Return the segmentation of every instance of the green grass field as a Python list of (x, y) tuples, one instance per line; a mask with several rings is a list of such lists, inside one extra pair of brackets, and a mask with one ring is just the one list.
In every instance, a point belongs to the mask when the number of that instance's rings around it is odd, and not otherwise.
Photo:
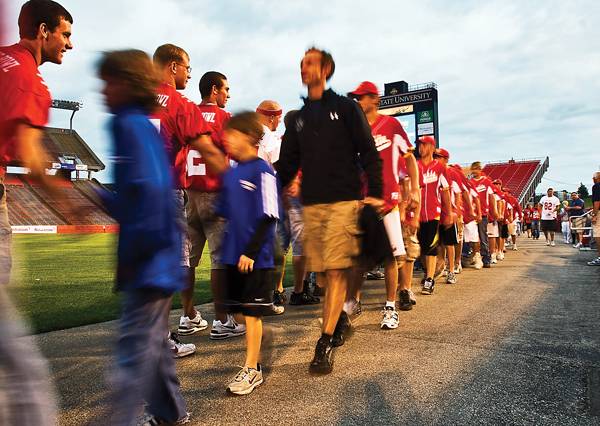
[[(116, 235), (106, 234), (78, 235), (22, 235), (15, 234), (13, 238), (13, 255), (14, 261), (11, 288), (13, 299), (21, 313), (30, 320), (32, 328), (37, 333), (111, 320), (119, 316), (119, 296), (113, 292), (115, 269)], [(196, 273), (195, 303), (203, 303), (211, 300), (211, 295), (209, 281), (209, 256), (203, 256), (202, 262)], [(291, 262), (286, 263), (286, 280), (284, 285), (291, 285)], [(179, 295), (176, 295), (173, 302), (174, 309), (180, 307)]]

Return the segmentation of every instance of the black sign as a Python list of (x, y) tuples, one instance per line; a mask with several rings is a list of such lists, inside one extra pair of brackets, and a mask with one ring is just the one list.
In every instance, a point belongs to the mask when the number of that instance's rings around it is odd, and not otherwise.
[(406, 93), (388, 96), (380, 97), (380, 109), (397, 107), (399, 106), (423, 102), (428, 102), (437, 101), (437, 94), (435, 89), (427, 89), (423, 90)]

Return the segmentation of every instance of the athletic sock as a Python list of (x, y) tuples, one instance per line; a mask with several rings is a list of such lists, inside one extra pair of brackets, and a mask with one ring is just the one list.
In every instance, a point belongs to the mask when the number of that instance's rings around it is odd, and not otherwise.
[(390, 307), (394, 309), (395, 309), (395, 302), (393, 301), (388, 301), (390, 300), (386, 301), (386, 303), (385, 307)]

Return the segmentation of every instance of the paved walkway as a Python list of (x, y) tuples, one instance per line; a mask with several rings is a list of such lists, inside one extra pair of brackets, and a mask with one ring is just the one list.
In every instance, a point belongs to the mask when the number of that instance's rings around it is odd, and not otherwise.
[[(383, 282), (368, 282), (363, 298), (363, 315), (356, 320), (354, 336), (335, 353), (334, 373), (323, 377), (311, 377), (307, 370), (319, 332), (320, 307), (289, 307), (283, 316), (268, 318), (265, 358), (265, 383), (248, 397), (232, 397), (225, 393), (225, 385), (244, 360), (243, 339), (218, 342), (208, 341), (208, 331), (186, 339), (198, 345), (198, 352), (193, 356), (177, 361), (178, 371), (194, 424), (332, 424), (357, 425), (386, 423), (419, 425), (446, 424), (600, 424), (600, 269), (585, 266), (595, 253), (580, 253), (561, 243), (556, 248), (546, 247), (542, 241), (533, 241), (521, 238), (518, 252), (507, 252), (507, 259), (489, 270), (462, 272), (455, 287), (439, 283), (432, 296), (418, 296), (418, 304), (412, 311), (400, 313), (401, 326), (392, 332), (379, 330), (380, 311), (384, 296)], [(50, 362), (61, 399), (60, 425), (83, 425), (102, 415), (106, 395), (105, 378), (113, 343), (115, 322), (110, 322), (40, 335), (39, 341)]]

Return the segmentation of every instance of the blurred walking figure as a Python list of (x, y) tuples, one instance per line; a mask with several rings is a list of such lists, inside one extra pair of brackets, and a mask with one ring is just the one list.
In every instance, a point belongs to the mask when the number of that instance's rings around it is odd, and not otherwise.
[(106, 52), (100, 61), (98, 73), (104, 84), (102, 92), (107, 106), (114, 116), (110, 124), (115, 159), (115, 193), (102, 193), (103, 202), (120, 225), (118, 250), (116, 290), (124, 292), (118, 344), (116, 351), (117, 363), (111, 384), (113, 395), (111, 425), (131, 425), (142, 410), (144, 400), (147, 405), (146, 409), (158, 423), (183, 424), (189, 419), (176, 375), (172, 351), (167, 341), (169, 312), (173, 293), (184, 289), (184, 276), (181, 266), (181, 231), (178, 225), (175, 201), (172, 194), (174, 185), (163, 141), (156, 128), (147, 117), (156, 107), (156, 90), (159, 83), (152, 62), (146, 53), (136, 50)]
[(23, 337), (27, 331), (11, 304), (6, 289), (9, 281), (12, 262), (11, 251), (11, 227), (9, 221), (4, 179), (7, 163), (15, 161), (29, 169), (31, 178), (38, 180), (49, 192), (54, 192), (50, 186), (45, 171), (48, 163), (45, 151), (41, 143), (43, 133), (41, 129), (47, 124), (51, 98), (48, 89), (37, 68), (45, 62), (61, 64), (64, 53), (73, 48), (70, 38), (73, 19), (68, 11), (58, 3), (47, 0), (30, 0), (22, 6), (18, 20), (20, 40), (16, 45), (0, 47), (0, 282), (0, 425), (55, 425), (56, 409), (46, 363), (31, 339)]

